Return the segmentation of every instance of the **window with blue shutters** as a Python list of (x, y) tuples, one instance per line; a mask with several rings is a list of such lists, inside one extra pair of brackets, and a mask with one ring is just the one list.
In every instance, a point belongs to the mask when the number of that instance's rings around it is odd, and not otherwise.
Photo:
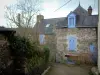
[(39, 37), (40, 44), (44, 44), (45, 40), (45, 35), (44, 34), (40, 34)]
[(76, 22), (76, 15), (73, 13), (72, 13), (68, 15), (68, 28), (75, 28)]
[(76, 51), (77, 45), (77, 38), (73, 36), (69, 36), (71, 37), (68, 37), (68, 50), (75, 51)]

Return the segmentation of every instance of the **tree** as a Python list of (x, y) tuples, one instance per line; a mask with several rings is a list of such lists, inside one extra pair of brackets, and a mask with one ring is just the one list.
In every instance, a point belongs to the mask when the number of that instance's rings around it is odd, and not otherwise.
[(41, 4), (40, 0), (18, 0), (17, 3), (9, 6), (6, 6), (5, 18), (7, 19), (8, 25), (9, 25), (13, 26), (11, 25), (16, 26), (20, 28), (21, 27), (26, 27), (24, 28), (28, 27), (32, 27), (34, 25), (35, 21), (34, 16), (35, 18), (35, 16), (40, 10), (40, 2)]

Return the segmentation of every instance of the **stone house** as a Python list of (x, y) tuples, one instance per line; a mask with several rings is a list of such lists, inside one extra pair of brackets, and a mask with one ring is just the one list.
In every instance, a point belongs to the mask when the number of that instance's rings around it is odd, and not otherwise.
[[(56, 62), (59, 62), (66, 61), (66, 57), (67, 55), (71, 55), (72, 57), (79, 57), (79, 58), (76, 59), (80, 61), (86, 62), (84, 61), (91, 61), (90, 56), (91, 53), (96, 50), (97, 46), (97, 31), (98, 19), (98, 15), (92, 15), (92, 7), (90, 6), (89, 5), (88, 10), (86, 10), (79, 4), (77, 8), (73, 11), (70, 12), (67, 16), (68, 17), (54, 18), (48, 19), (44, 19), (43, 15), (38, 15), (37, 18), (37, 22), (35, 26), (34, 27), (35, 31), (37, 32), (39, 36), (40, 44), (45, 44), (49, 42), (47, 40), (51, 41), (48, 39), (48, 35), (50, 37), (54, 36), (55, 37), (51, 39), (55, 42), (56, 46), (55, 56), (56, 58)], [(82, 59), (82, 61), (80, 57), (83, 55)], [(73, 58), (73, 60), (77, 60), (75, 59)]]

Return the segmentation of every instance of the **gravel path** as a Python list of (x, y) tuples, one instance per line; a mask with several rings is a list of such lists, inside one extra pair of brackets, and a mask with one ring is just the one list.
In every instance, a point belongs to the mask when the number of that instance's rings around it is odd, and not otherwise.
[(46, 74), (47, 75), (89, 75), (89, 71), (91, 67), (83, 66), (75, 66), (62, 64), (54, 64), (51, 68)]

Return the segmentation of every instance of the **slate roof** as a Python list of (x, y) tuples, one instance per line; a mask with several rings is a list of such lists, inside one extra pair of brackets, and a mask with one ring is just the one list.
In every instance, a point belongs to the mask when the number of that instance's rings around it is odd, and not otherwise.
[[(76, 26), (79, 27), (97, 27), (98, 23), (98, 15), (93, 15), (89, 16), (85, 16), (85, 17), (80, 16), (84, 19), (81, 19), (78, 21)], [(80, 20), (81, 20), (81, 21), (80, 22)]]
[[(57, 24), (59, 21), (62, 21), (66, 18), (64, 17), (60, 17), (62, 18), (54, 18), (48, 19), (44, 19), (39, 23), (36, 24), (34, 28), (34, 31), (36, 31), (40, 33), (40, 34), (44, 34), (46, 32), (45, 29), (47, 24), (53, 25), (52, 26)], [(50, 29), (49, 27), (47, 28)], [(48, 30), (50, 31), (52, 30)], [(50, 25), (50, 27), (51, 27), (51, 26)], [(47, 30), (47, 29), (46, 28), (46, 30)]]
[[(83, 8), (79, 5), (75, 10), (68, 14), (75, 13), (77, 15), (76, 18), (76, 25), (74, 26), (79, 27), (97, 27), (98, 23), (98, 15), (88, 15), (88, 12)], [(61, 28), (69, 26), (68, 25), (68, 21), (67, 16), (63, 21), (59, 21), (57, 24), (57, 28)]]
[(88, 11), (86, 10), (82, 7), (81, 7), (80, 3), (79, 6), (72, 12), (75, 13), (77, 15), (82, 15), (87, 16), (88, 15)]
[[(98, 23), (98, 15), (84, 16), (79, 16), (77, 15), (76, 23), (76, 27), (97, 27)], [(61, 28), (69, 26), (68, 25), (68, 19), (66, 17), (63, 21), (59, 21), (57, 24), (57, 28)]]
[[(88, 11), (84, 9), (84, 8), (79, 5), (75, 10), (69, 13), (69, 14), (74, 13), (76, 14), (76, 27), (97, 27), (98, 23), (98, 15), (90, 15), (89, 17), (88, 12)], [(43, 19), (40, 23), (36, 24), (38, 25), (38, 27), (37, 29), (35, 25), (34, 29), (36, 29), (40, 34), (44, 34), (44, 33), (48, 31), (46, 30), (51, 31), (52, 29), (51, 27), (51, 30), (48, 26), (48, 29), (45, 30), (47, 24), (51, 24), (52, 26), (55, 25), (56, 25), (56, 28), (64, 28), (68, 26), (68, 21), (67, 17), (63, 17), (59, 18), (55, 18), (47, 19)]]

